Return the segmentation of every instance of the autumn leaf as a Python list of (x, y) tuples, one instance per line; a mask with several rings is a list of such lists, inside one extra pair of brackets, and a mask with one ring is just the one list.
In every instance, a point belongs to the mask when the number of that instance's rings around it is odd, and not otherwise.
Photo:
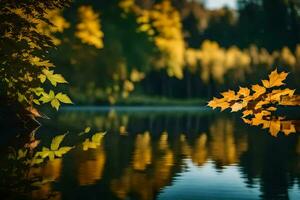
[(275, 86), (280, 86), (284, 85), (283, 81), (285, 80), (288, 74), (289, 73), (284, 72), (278, 73), (277, 70), (276, 68), (274, 71), (273, 70), (269, 76), (269, 80), (262, 80), (262, 84), (263, 82), (264, 87), (268, 88), (277, 87)]
[(288, 88), (285, 89), (273, 90), (272, 91), (269, 95), (269, 97), (271, 101), (275, 101), (280, 102), (282, 97), (285, 96), (287, 96), (292, 97), (294, 94), (295, 90), (292, 90)]
[(68, 96), (62, 93), (59, 93), (55, 95), (55, 94), (51, 89), (49, 93), (50, 94), (44, 93), (43, 93), (42, 97), (38, 100), (44, 103), (46, 103), (50, 102), (51, 106), (57, 110), (58, 110), (60, 106), (60, 102), (68, 104), (72, 104), (72, 102)]
[(222, 92), (221, 94), (224, 98), (225, 99), (228, 101), (237, 100), (240, 98), (235, 94), (235, 91), (231, 90), (226, 91), (228, 92)]
[(64, 135), (60, 135), (53, 138), (52, 142), (50, 147), (52, 151), (54, 151), (58, 149), (61, 143), (66, 135), (67, 134), (62, 134)]
[(269, 131), (271, 135), (276, 137), (278, 133), (279, 133), (281, 129), (281, 125), (280, 120), (271, 120), (269, 123)]
[(221, 109), (221, 111), (225, 110), (225, 109), (229, 108), (230, 104), (226, 101), (223, 99), (225, 98), (221, 99), (215, 98), (209, 102), (208, 105), (209, 106), (213, 108), (214, 109), (218, 107), (222, 108)]
[(296, 128), (294, 124), (293, 124), (291, 120), (287, 120), (289, 121), (284, 121), (280, 124), (282, 124), (282, 132), (286, 135), (288, 135), (292, 133), (296, 133)]
[[(62, 142), (66, 135), (67, 134), (62, 134), (64, 135), (60, 135), (56, 136), (53, 138), (51, 143), (50, 148), (44, 147), (42, 147), (42, 151), (36, 152), (34, 159), (38, 159), (40, 158), (44, 159), (48, 157), (50, 161), (55, 159), (55, 157), (61, 157), (69, 151), (75, 147), (73, 147), (68, 146), (60, 147), (61, 142)], [(38, 162), (40, 161), (38, 160), (37, 160)]]
[(243, 112), (243, 116), (241, 117), (246, 117), (253, 114), (253, 110), (246, 110), (244, 111)]
[(255, 98), (253, 99), (256, 99), (260, 96), (266, 92), (266, 88), (263, 87), (257, 84), (255, 85), (253, 85), (251, 89), (254, 91), (253, 97)]
[(244, 105), (243, 103), (234, 103), (231, 107), (230, 105), (231, 109), (231, 112), (236, 112), (243, 109)]
[(67, 83), (67, 82), (62, 75), (58, 74), (54, 74), (54, 72), (55, 71), (51, 70), (52, 71), (45, 69), (42, 71), (43, 73), (44, 74), (40, 75), (41, 82), (44, 82), (46, 78), (48, 79), (53, 86), (56, 86), (58, 82), (59, 83)]
[(98, 132), (100, 133), (95, 133), (92, 137), (91, 139), (85, 139), (85, 140), (82, 144), (84, 152), (85, 151), (89, 149), (95, 149), (99, 146), (100, 146), (102, 139), (106, 133), (104, 132)]
[(57, 99), (61, 102), (67, 104), (72, 104), (72, 102), (70, 98), (65, 94), (61, 93), (59, 93), (54, 97)]
[(239, 87), (237, 94), (234, 90), (229, 90), (226, 92), (222, 92), (221, 94), (224, 98), (213, 98), (210, 102), (209, 100), (208, 106), (212, 107), (213, 109), (217, 108), (221, 108), (221, 112), (222, 111), (230, 107), (232, 112), (242, 111), (242, 118), (245, 123), (255, 126), (262, 126), (263, 129), (268, 129), (269, 133), (273, 136), (277, 136), (280, 131), (287, 135), (296, 132), (295, 127), (292, 123), (288, 121), (284, 121), (284, 117), (277, 117), (274, 112), (277, 110), (277, 105), (300, 105), (300, 98), (294, 94), (296, 91), (288, 88), (282, 89), (275, 89), (271, 90), (270, 88), (284, 85), (283, 81), (287, 78), (288, 73), (284, 72), (278, 73), (276, 69), (269, 74), (269, 80), (263, 80), (263, 86), (257, 84), (251, 86), (251, 90), (245, 87)]
[(250, 89), (242, 87), (241, 86), (238, 92), (238, 94), (244, 96), (244, 97), (248, 97), (250, 94)]

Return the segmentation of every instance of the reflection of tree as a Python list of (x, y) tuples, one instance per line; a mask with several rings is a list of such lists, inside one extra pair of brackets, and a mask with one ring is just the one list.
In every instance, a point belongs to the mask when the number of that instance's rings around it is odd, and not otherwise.
[(152, 151), (150, 141), (151, 143), (150, 134), (149, 132), (145, 132), (143, 135), (139, 134), (137, 135), (135, 145), (135, 150), (133, 154), (133, 169), (138, 170), (145, 170), (147, 166), (147, 165), (151, 164), (152, 156)]
[(58, 181), (61, 175), (62, 160), (60, 159), (56, 159), (48, 162), (45, 166), (36, 168), (31, 168), (29, 176), (32, 177), (43, 177), (44, 183), (39, 186), (38, 190), (33, 190), (32, 193), (32, 198), (35, 199), (46, 199), (50, 196), (54, 197), (54, 199), (60, 199), (60, 193), (53, 191), (52, 184), (53, 181)]
[(300, 176), (299, 169), (299, 155), (296, 149), (299, 148), (299, 143), (297, 143), (297, 136), (273, 138), (266, 134), (258, 135), (255, 136), (250, 134), (248, 145), (248, 150), (240, 157), (240, 165), (243, 173), (246, 176), (248, 185), (251, 187), (255, 184), (254, 180), (258, 177), (263, 199), (288, 199), (288, 189), (297, 181), (299, 181)]
[[(201, 166), (205, 165), (208, 160), (216, 164), (216, 171), (225, 166), (236, 164), (240, 170), (240, 174), (245, 180), (247, 186), (252, 187), (259, 183), (264, 198), (268, 199), (276, 198), (282, 195), (287, 197), (287, 190), (300, 180), (299, 167), (300, 143), (299, 136), (295, 134), (282, 138), (280, 134), (276, 139), (254, 127), (244, 126), (239, 126), (234, 122), (234, 118), (221, 116), (192, 114), (193, 113), (171, 113), (167, 114), (146, 112), (132, 114), (115, 112), (108, 115), (99, 115), (99, 113), (92, 115), (77, 115), (77, 119), (68, 123), (77, 124), (87, 121), (91, 122), (92, 128), (95, 124), (94, 120), (106, 127), (111, 127), (106, 136), (105, 143), (100, 152), (86, 156), (79, 156), (82, 162), (77, 163), (75, 171), (82, 173), (73, 175), (78, 178), (82, 176), (82, 183), (88, 183), (90, 187), (82, 188), (92, 188), (92, 184), (106, 191), (110, 189), (109, 195), (113, 195), (121, 199), (131, 198), (142, 199), (154, 199), (161, 189), (172, 183), (172, 179), (178, 173), (184, 170), (183, 159), (190, 159), (194, 165)], [(127, 136), (118, 135), (120, 122), (128, 121), (125, 125), (128, 132)], [(286, 123), (283, 127), (289, 127)], [(122, 120), (126, 115), (126, 120)]]
[(102, 146), (101, 146), (95, 150), (90, 150), (90, 152), (88, 152), (88, 156), (85, 152), (77, 152), (79, 153), (78, 162), (77, 160), (78, 168), (78, 173), (77, 171), (79, 185), (87, 185), (94, 184), (94, 183), (102, 178), (103, 171), (106, 159), (106, 156)]
[[(142, 200), (153, 199), (157, 192), (163, 187), (168, 184), (172, 176), (171, 177), (172, 168), (174, 164), (174, 155), (167, 142), (168, 137), (167, 133), (163, 133), (159, 139), (157, 145), (152, 145), (154, 154), (152, 154), (152, 162), (147, 169), (145, 164), (149, 164), (149, 154), (151, 154), (150, 138), (150, 133), (147, 132), (142, 135), (138, 135), (136, 139), (136, 143), (134, 152), (134, 159), (133, 163), (131, 167), (127, 167), (120, 178), (111, 181), (111, 189), (119, 198), (124, 199), (130, 194), (132, 194)], [(138, 151), (139, 156), (135, 156)], [(148, 147), (150, 150), (147, 150)], [(141, 161), (136, 160), (140, 159)]]
[(210, 126), (208, 134), (200, 134), (195, 140), (193, 145), (188, 144), (186, 139), (182, 134), (181, 139), (181, 148), (182, 154), (187, 156), (191, 158), (194, 163), (199, 166), (203, 165), (208, 159), (214, 161), (218, 167), (224, 166), (237, 163), (239, 161), (239, 157), (243, 152), (247, 150), (247, 139), (245, 135), (236, 135), (234, 129), (234, 123), (230, 120), (221, 118), (217, 120)]

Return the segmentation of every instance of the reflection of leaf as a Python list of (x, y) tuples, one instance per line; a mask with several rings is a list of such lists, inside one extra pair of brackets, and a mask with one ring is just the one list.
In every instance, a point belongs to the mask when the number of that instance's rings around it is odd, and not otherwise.
[(269, 122), (269, 131), (271, 135), (276, 137), (279, 132), (280, 132), (281, 128), (280, 129), (281, 125), (279, 120), (272, 120), (270, 121)]
[(276, 68), (274, 71), (273, 70), (269, 76), (269, 80), (262, 80), (262, 82), (264, 86), (264, 87), (269, 88), (275, 87), (278, 86), (284, 85), (283, 81), (285, 80), (288, 74), (289, 73), (284, 72), (278, 73)]
[(83, 131), (78, 134), (80, 136), (84, 135), (85, 134), (90, 132), (91, 128), (90, 127), (86, 127)]
[(85, 151), (89, 149), (96, 149), (99, 145), (100, 147), (102, 139), (106, 133), (104, 132), (99, 132), (101, 133), (96, 133), (91, 137), (93, 138), (89, 139), (88, 138), (82, 143), (83, 147), (84, 152)]
[(291, 133), (296, 133), (296, 128), (294, 124), (290, 121), (283, 121), (282, 124), (282, 131), (285, 135), (289, 135)]

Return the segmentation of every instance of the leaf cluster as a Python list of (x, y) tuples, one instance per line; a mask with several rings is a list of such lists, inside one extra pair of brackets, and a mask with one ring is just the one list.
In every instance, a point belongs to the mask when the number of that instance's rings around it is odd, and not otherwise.
[[(46, 102), (40, 99), (47, 94), (44, 83), (46, 79), (55, 87), (59, 83), (67, 83), (61, 74), (55, 74), (53, 70), (49, 70), (55, 66), (47, 59), (49, 48), (54, 47), (51, 37), (40, 30), (38, 25), (42, 23), (52, 27), (53, 25), (47, 18), (47, 12), (57, 9), (61, 9), (69, 4), (71, 0), (43, 0), (39, 1), (15, 0), (2, 0), (0, 8), (0, 56), (0, 76), (1, 80), (0, 85), (1, 89), (4, 93), (0, 94), (9, 102), (12, 103), (17, 102), (21, 103), (24, 107), (32, 107)], [(56, 103), (51, 105), (57, 109), (60, 105)]]
[(246, 87), (240, 87), (237, 92), (230, 90), (221, 93), (222, 97), (218, 98), (214, 97), (211, 101), (207, 104), (214, 109), (219, 107), (222, 111), (230, 108), (232, 112), (242, 111), (243, 115), (242, 117), (245, 122), (251, 125), (257, 126), (262, 125), (263, 128), (268, 128), (271, 135), (275, 136), (281, 131), (287, 135), (293, 132), (296, 132), (295, 127), (291, 121), (282, 121), (285, 119), (282, 117), (277, 117), (273, 115), (277, 109), (279, 105), (286, 105), (289, 98), (290, 99), (296, 99), (295, 90), (287, 88), (281, 89), (280, 87), (285, 85), (284, 81), (289, 73), (283, 72), (278, 72), (276, 68), (275, 70), (270, 73), (268, 79), (262, 80), (261, 84), (252, 85), (250, 88)]

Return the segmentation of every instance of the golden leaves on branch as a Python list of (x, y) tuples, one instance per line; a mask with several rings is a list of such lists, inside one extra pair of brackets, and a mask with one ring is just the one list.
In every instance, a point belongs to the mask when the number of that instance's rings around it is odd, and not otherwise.
[(257, 84), (251, 86), (251, 89), (244, 87), (240, 87), (238, 92), (231, 90), (221, 93), (222, 98), (218, 98), (214, 97), (213, 100), (209, 101), (208, 105), (214, 109), (219, 108), (223, 111), (224, 110), (230, 108), (232, 112), (236, 112), (241, 110), (243, 114), (242, 118), (245, 123), (256, 126), (262, 126), (262, 128), (267, 129), (272, 136), (277, 136), (278, 132), (282, 132), (286, 135), (296, 132), (295, 122), (291, 120), (287, 120), (283, 117), (278, 117), (273, 115), (276, 110), (278, 105), (287, 105), (300, 106), (299, 96), (294, 95), (295, 90), (287, 88), (281, 89), (278, 87), (285, 85), (284, 81), (289, 73), (283, 72), (279, 73), (276, 69), (270, 73), (268, 80), (262, 80), (262, 85)]

